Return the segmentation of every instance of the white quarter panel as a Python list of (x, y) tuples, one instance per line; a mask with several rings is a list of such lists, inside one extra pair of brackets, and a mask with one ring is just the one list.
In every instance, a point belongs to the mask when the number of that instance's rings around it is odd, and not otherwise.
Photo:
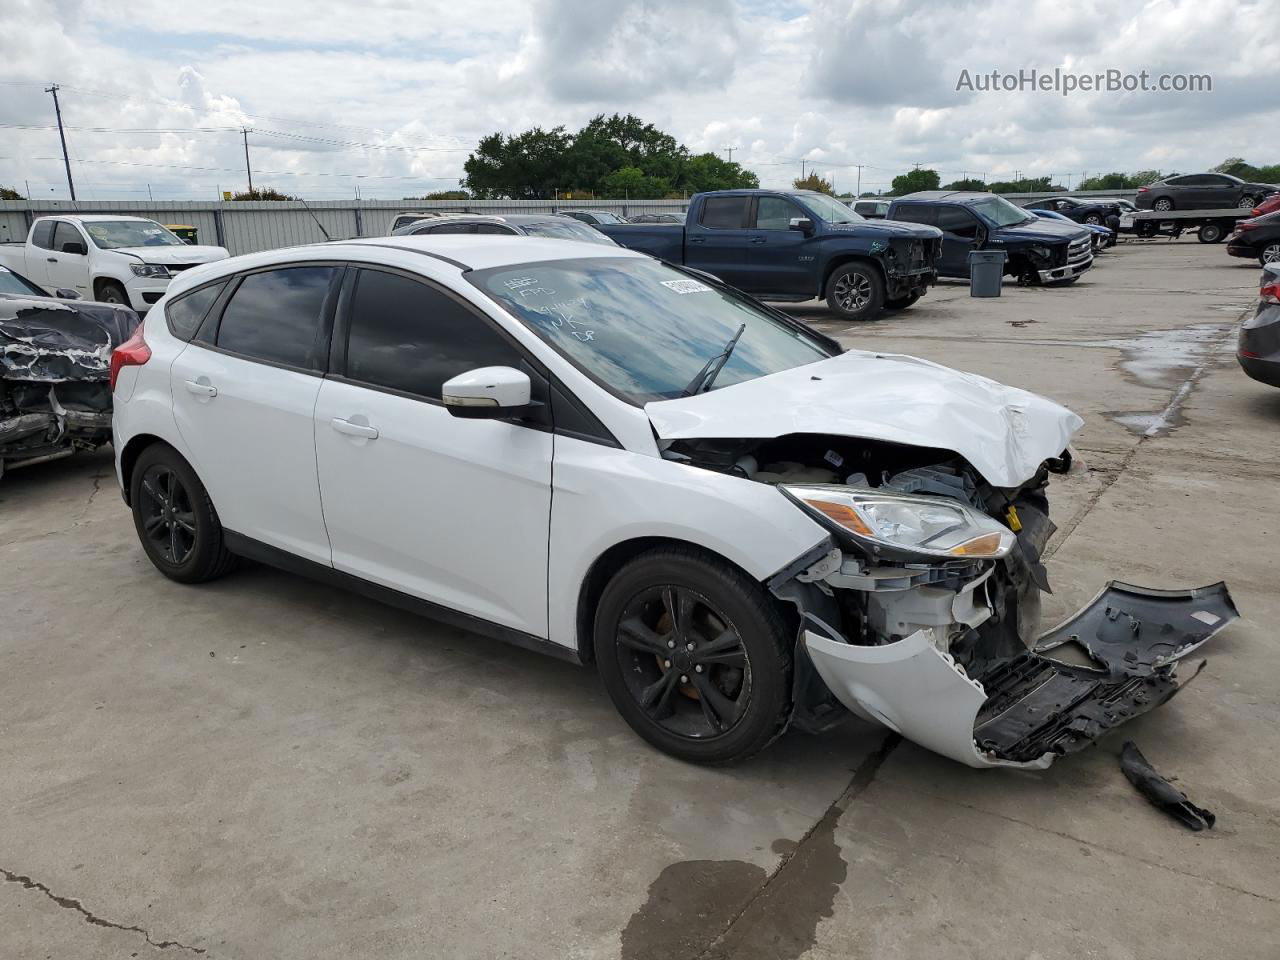
[(192, 343), (172, 362), (171, 377), (174, 417), (189, 450), (189, 459), (208, 492), (225, 528), (325, 565), (330, 564), (330, 551), (323, 524), (316, 467), (313, 415), (321, 377), (227, 355)]
[(552, 640), (570, 647), (576, 646), (576, 615), (580, 589), (593, 563), (608, 549), (627, 540), (645, 537), (663, 537), (696, 544), (724, 557), (758, 580), (764, 580), (829, 538), (827, 532), (772, 486), (582, 440), (557, 435), (552, 510), (549, 584)]
[[(496, 420), (456, 418), (438, 404), (326, 379), (315, 412), (315, 437), (325, 518), (337, 569), (433, 602), (543, 638), (547, 636), (547, 544), (551, 497), (552, 435), (548, 432)], [(336, 418), (377, 430), (375, 439), (341, 432), (333, 426)]]

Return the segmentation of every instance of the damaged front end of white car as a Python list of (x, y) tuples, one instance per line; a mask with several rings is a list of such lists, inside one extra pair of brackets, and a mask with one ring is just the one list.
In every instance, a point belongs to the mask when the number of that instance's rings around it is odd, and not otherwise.
[(811, 730), (832, 726), (846, 709), (967, 766), (1047, 767), (1054, 758), (1085, 747), (1110, 729), (1165, 702), (1177, 691), (1176, 665), (1238, 615), (1224, 584), (1172, 592), (1109, 582), (1091, 603), (1054, 630), (1040, 633), (1040, 594), (1050, 589), (1042, 557), (1053, 530), (1046, 493), (1050, 474), (1070, 471), (1069, 440), (1082, 421), (1068, 410), (1035, 395), (912, 358), (855, 352), (697, 397), (653, 403), (646, 407), (667, 458), (772, 485), (830, 532), (830, 540), (769, 579), (770, 590), (800, 611), (792, 723)]

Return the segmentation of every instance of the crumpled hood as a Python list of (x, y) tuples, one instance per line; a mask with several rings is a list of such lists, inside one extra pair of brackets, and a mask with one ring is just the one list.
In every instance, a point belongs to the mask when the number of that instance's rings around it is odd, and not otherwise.
[(884, 219), (877, 219), (845, 224), (828, 224), (828, 229), (834, 233), (845, 232), (855, 232), (861, 235), (879, 235), (886, 238), (901, 237), (928, 239), (940, 238), (942, 234), (939, 229), (928, 225)]
[(107, 381), (111, 351), (131, 336), (140, 321), (138, 315), (127, 307), (88, 302), (2, 294), (0, 298), (0, 378), (51, 383), (80, 380)]
[(842, 355), (687, 398), (650, 402), (644, 407), (659, 438), (666, 440), (697, 438), (771, 438), (798, 433), (838, 435), (950, 450), (962, 456), (995, 487), (1015, 487), (1032, 478), (1045, 459), (1059, 456), (1084, 421), (1070, 410), (1036, 394), (910, 356), (852, 350)]
[(229, 258), (228, 250), (218, 246), (194, 245), (158, 245), (154, 246), (124, 247), (114, 248), (113, 252), (134, 256), (147, 263), (158, 264), (200, 264)]
[(1038, 241), (1075, 240), (1087, 235), (1086, 229), (1081, 225), (1071, 222), (1037, 218), (1035, 222), (1010, 227), (1000, 228), (995, 235), (998, 240), (1017, 240)]

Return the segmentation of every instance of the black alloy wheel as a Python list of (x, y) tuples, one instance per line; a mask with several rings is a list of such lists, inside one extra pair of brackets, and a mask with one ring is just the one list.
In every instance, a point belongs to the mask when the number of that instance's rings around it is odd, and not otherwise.
[(684, 586), (665, 585), (644, 590), (632, 597), (619, 621), (616, 651), (628, 691), (651, 721), (679, 737), (698, 739), (722, 736), (738, 724), (750, 700), (752, 680), (751, 664), (741, 636), (726, 614), (706, 597)]
[(142, 531), (158, 555), (169, 564), (180, 566), (190, 558), (196, 544), (196, 520), (189, 493), (174, 470), (165, 464), (156, 464), (149, 467), (142, 475), (138, 508), (141, 518)]

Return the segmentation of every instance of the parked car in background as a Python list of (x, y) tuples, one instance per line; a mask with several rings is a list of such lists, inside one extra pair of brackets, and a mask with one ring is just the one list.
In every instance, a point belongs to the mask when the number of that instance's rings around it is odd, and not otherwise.
[(492, 215), (461, 214), (446, 215), (410, 223), (394, 231), (393, 236), (446, 234), (465, 235), (517, 235), (546, 237), (617, 246), (612, 240), (596, 230), (572, 218), (551, 214), (517, 214)]
[(861, 216), (867, 219), (884, 219), (887, 215), (890, 205), (890, 201), (884, 200), (858, 200), (851, 203), (851, 208)]
[(51, 294), (59, 289), (76, 291), (82, 298), (124, 305), (142, 314), (163, 296), (171, 278), (192, 267), (226, 258), (229, 252), (220, 246), (191, 246), (156, 222), (140, 217), (108, 215), (61, 215), (36, 218), (25, 242), (0, 243), (0, 264), (23, 275)]
[[(1091, 232), (1092, 249), (1095, 254), (1100, 250), (1115, 245), (1115, 231), (1108, 227), (1091, 223), (1085, 223), (1081, 225)], [(1052, 210), (1029, 208), (1038, 218), (1068, 222), (1075, 222), (1065, 214)]]
[(1273, 184), (1247, 182), (1231, 175), (1216, 173), (1203, 173), (1169, 177), (1138, 189), (1136, 204), (1139, 209), (1161, 211), (1207, 209), (1252, 208), (1264, 198), (1280, 189)]
[(884, 309), (903, 309), (912, 306), (935, 281), (940, 233), (930, 227), (865, 220), (831, 196), (810, 191), (727, 190), (696, 194), (691, 200), (686, 225), (603, 225), (598, 228), (621, 245), (706, 272), (756, 297), (796, 302), (825, 296), (830, 309), (845, 320), (874, 319)]
[(109, 384), (110, 353), (132, 335), (140, 318), (128, 307), (83, 301), (73, 292), (71, 298), (49, 298), (38, 285), (6, 268), (0, 266), (0, 477), (9, 470), (71, 456), (75, 451), (93, 449), (111, 441), (112, 400)]
[(1120, 206), (1112, 201), (1069, 197), (1052, 197), (1030, 202), (1024, 205), (1026, 209), (1037, 211), (1042, 210), (1056, 212), (1066, 219), (1085, 225), (1099, 225), (1108, 227), (1114, 230), (1119, 226)]
[(942, 252), (938, 269), (942, 276), (965, 278), (969, 276), (968, 254), (975, 250), (1003, 250), (1007, 256), (1004, 273), (1027, 283), (1062, 285), (1073, 283), (1093, 265), (1092, 235), (1085, 227), (1052, 219), (1043, 219), (996, 194), (976, 192), (922, 191), (894, 200), (889, 211), (889, 220), (932, 225), (942, 230)]
[(1280, 211), (1245, 220), (1235, 224), (1234, 232), (1227, 238), (1227, 252), (1230, 256), (1257, 259), (1264, 268), (1270, 264), (1280, 263)]
[[(964, 765), (1042, 768), (1174, 695), (1176, 663), (1236, 616), (1224, 586), (1169, 592), (1111, 585), (1061, 629), (1038, 633), (1050, 470), (1065, 470), (1080, 418), (1047, 398), (915, 358), (848, 350), (796, 320), (719, 283), (628, 250), (539, 238), (406, 236), (317, 244), (243, 256), (184, 277), (113, 359), (116, 469), (144, 553), (161, 574), (187, 584), (224, 575), (238, 556), (252, 557), (570, 661), (593, 663), (624, 721), (655, 747), (689, 762), (728, 763), (757, 754), (791, 726), (830, 729), (851, 710)], [(1058, 663), (1029, 648), (1073, 641), (1095, 654), (1102, 669)]]
[(1255, 207), (1250, 212), (1252, 217), (1256, 217), (1275, 212), (1280, 211), (1280, 191), (1265, 198)]
[(593, 226), (604, 224), (619, 224), (627, 222), (619, 215), (605, 210), (561, 210), (562, 214)]
[(1091, 198), (1094, 202), (1114, 204), (1119, 210), (1122, 216), (1126, 213), (1131, 212), (1135, 212), (1139, 209), (1133, 200), (1125, 198), (1099, 197)]
[(627, 217), (626, 223), (676, 223), (683, 224), (686, 220), (686, 214), (683, 212), (669, 212), (655, 214), (651, 213), (647, 214), (639, 214)]
[(1243, 321), (1238, 335), (1237, 358), (1242, 369), (1250, 378), (1275, 387), (1280, 387), (1280, 262), (1264, 264), (1260, 286), (1259, 301), (1254, 315)]

